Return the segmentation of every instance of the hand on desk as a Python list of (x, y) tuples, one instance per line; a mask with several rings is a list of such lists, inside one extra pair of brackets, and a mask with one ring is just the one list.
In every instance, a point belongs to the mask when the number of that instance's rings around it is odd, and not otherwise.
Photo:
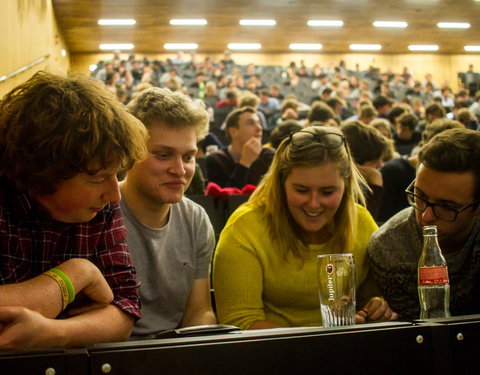
[(356, 324), (390, 321), (398, 319), (398, 314), (392, 311), (386, 301), (378, 297), (373, 297), (363, 308), (356, 313)]
[(54, 330), (52, 324), (54, 320), (46, 318), (39, 313), (24, 307), (14, 306), (8, 307), (0, 307), (0, 350), (14, 350), (25, 349), (44, 346), (55, 346), (53, 335)]

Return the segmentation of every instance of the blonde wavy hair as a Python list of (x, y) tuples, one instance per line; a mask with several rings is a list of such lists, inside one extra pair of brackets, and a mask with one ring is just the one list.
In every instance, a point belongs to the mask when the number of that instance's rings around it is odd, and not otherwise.
[[(356, 168), (348, 150), (348, 146), (345, 140), (342, 146), (334, 148), (327, 148), (315, 141), (301, 147), (292, 145), (289, 137), (282, 141), (277, 150), (269, 170), (248, 201), (247, 205), (259, 207), (265, 218), (272, 243), (272, 248), (281, 252), (282, 256), (286, 259), (289, 253), (304, 260), (308, 243), (308, 237), (296, 222), (288, 209), (285, 188), (285, 180), (295, 167), (311, 167), (330, 162), (336, 163), (345, 183), (345, 191), (339, 207), (332, 222), (327, 225), (327, 229), (331, 235), (332, 252), (342, 253), (350, 250), (353, 244), (357, 226), (356, 203), (366, 205), (360, 185), (366, 183)], [(313, 126), (302, 129), (313, 134), (332, 133), (343, 135), (338, 128), (325, 126)]]

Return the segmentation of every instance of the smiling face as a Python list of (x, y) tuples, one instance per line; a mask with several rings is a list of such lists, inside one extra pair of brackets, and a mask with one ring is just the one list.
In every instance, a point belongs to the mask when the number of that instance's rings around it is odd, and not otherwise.
[(120, 202), (120, 195), (117, 177), (117, 170), (112, 169), (110, 170), (100, 170), (94, 175), (86, 173), (79, 173), (72, 178), (63, 181), (58, 184), (54, 193), (46, 195), (39, 195), (34, 198), (41, 206), (47, 210), (52, 218), (58, 221), (68, 223), (76, 223), (87, 222), (91, 220), (110, 202)]
[(147, 143), (147, 148), (150, 155), (147, 160), (137, 164), (128, 172), (127, 181), (146, 199), (153, 205), (160, 205), (176, 203), (181, 200), (193, 177), (195, 170), (195, 155), (197, 151), (195, 127), (171, 128), (161, 122), (155, 122), (149, 126), (149, 133), (150, 137)]
[(339, 171), (338, 167), (332, 162), (328, 162), (312, 167), (302, 166), (294, 167), (286, 179), (284, 185), (287, 201), (287, 205), (290, 213), (295, 221), (299, 226), (309, 237), (311, 243), (322, 243), (329, 239), (329, 234), (326, 230), (327, 224), (331, 223), (341, 203), (345, 189), (345, 182)]

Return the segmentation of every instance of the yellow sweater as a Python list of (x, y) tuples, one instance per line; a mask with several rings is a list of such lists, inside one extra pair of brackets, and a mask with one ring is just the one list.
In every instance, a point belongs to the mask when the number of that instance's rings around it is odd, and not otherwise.
[[(254, 321), (265, 320), (287, 327), (322, 326), (322, 321), (320, 312), (316, 276), (316, 255), (329, 253), (329, 244), (310, 245), (307, 259), (303, 263), (291, 255), (286, 262), (272, 247), (265, 220), (262, 219), (259, 208), (242, 206), (233, 213), (223, 230), (215, 253), (213, 278), (217, 312), (220, 323), (235, 325), (246, 330)], [(378, 228), (373, 219), (364, 207), (358, 206), (358, 224), (356, 240), (354, 248), (347, 251), (353, 253), (356, 267), (357, 308), (361, 308), (371, 297), (379, 295), (378, 289), (369, 274), (369, 267), (365, 251), (371, 234)]]

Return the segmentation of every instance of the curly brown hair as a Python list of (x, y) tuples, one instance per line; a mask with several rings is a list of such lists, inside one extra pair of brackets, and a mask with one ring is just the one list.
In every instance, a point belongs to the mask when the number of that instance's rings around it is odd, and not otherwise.
[(127, 112), (125, 108), (93, 78), (79, 74), (67, 77), (40, 71), (26, 82), (16, 87), (4, 97), (0, 104), (0, 175), (16, 186), (16, 188), (33, 196), (54, 193), (58, 183), (72, 177), (81, 172), (95, 174), (98, 170), (107, 168), (128, 169), (137, 161), (146, 157), (146, 142), (148, 134), (142, 123)]

